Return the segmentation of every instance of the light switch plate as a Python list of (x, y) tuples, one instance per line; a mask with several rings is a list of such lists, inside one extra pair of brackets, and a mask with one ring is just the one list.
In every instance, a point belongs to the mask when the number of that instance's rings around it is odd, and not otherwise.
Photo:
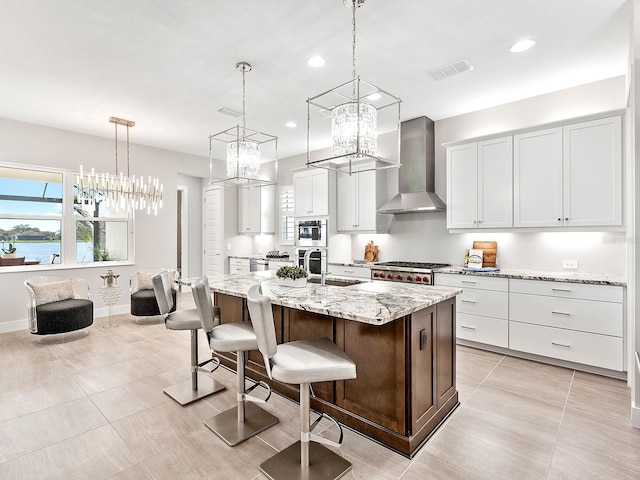
[(578, 268), (578, 264), (577, 260), (563, 260), (563, 268), (566, 269), (576, 269)]

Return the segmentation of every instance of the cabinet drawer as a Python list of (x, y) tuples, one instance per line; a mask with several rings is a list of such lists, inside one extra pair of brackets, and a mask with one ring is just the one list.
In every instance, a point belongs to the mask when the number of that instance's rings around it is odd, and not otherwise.
[(526, 324), (517, 322), (510, 322), (509, 329), (509, 348), (515, 350), (608, 369), (619, 371), (623, 371), (623, 339), (619, 337), (614, 337), (537, 325)]
[(435, 285), (444, 285), (465, 288), (471, 288), (502, 291), (507, 292), (509, 287), (509, 279), (507, 278), (485, 277), (477, 275), (451, 274), (445, 274), (435, 273)]
[(463, 292), (457, 296), (457, 312), (498, 318), (507, 320), (509, 311), (508, 304), (508, 293), (499, 291), (472, 289), (463, 289)]
[(371, 269), (368, 267), (351, 266), (335, 265), (329, 265), (328, 269), (332, 275), (362, 278), (371, 279)]
[(513, 293), (525, 293), (537, 295), (546, 295), (558, 297), (577, 298), (588, 300), (596, 300), (621, 303), (623, 302), (623, 287), (619, 286), (597, 285), (561, 282), (529, 280), (517, 279), (510, 279), (510, 291)]
[(230, 266), (232, 266), (245, 267), (243, 266), (249, 267), (250, 261), (249, 259), (239, 258), (229, 258)]
[(457, 312), (456, 320), (457, 326), (456, 332), (457, 338), (482, 343), (508, 348), (509, 335), (508, 334), (509, 322), (505, 320), (487, 317), (473, 315)]
[(623, 337), (623, 305), (619, 303), (604, 302), (576, 299), (512, 293), (509, 298), (509, 319), (514, 321), (542, 325), (586, 332)]

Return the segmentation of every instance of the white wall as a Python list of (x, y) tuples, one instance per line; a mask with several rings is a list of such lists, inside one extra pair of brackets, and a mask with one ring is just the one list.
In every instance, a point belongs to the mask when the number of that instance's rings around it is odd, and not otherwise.
[[(179, 173), (200, 178), (208, 178), (208, 158), (201, 157), (139, 145), (130, 144), (131, 174), (158, 176), (164, 185), (163, 207), (156, 216), (136, 212), (135, 223), (134, 254), (135, 264), (111, 266), (114, 272), (120, 274), (120, 283), (128, 287), (129, 276), (139, 269), (160, 266), (175, 267), (177, 242), (176, 236), (177, 206), (177, 189)], [(77, 171), (80, 164), (101, 171), (115, 172), (115, 150), (113, 137), (104, 138), (70, 132), (58, 129), (4, 119), (0, 119), (0, 162), (60, 168)], [(26, 292), (23, 282), (33, 275), (50, 274), (72, 275), (86, 278), (93, 293), (92, 297), (98, 316), (106, 314), (107, 309), (97, 293), (102, 281), (98, 276), (107, 269), (99, 264), (95, 266), (84, 266), (71, 269), (56, 266), (50, 267), (17, 267), (13, 270), (6, 267), (0, 270), (0, 289), (3, 300), (0, 304), (0, 332), (27, 328), (26, 317)], [(189, 228), (198, 231), (189, 237), (201, 238), (201, 213), (190, 217)], [(126, 288), (113, 311), (128, 311), (129, 296)], [(126, 164), (125, 143), (119, 147), (119, 160), (120, 170)], [(105, 135), (111, 135), (113, 130), (105, 119)], [(197, 264), (201, 266), (201, 257), (189, 259)], [(130, 136), (135, 140), (135, 128)], [(205, 139), (203, 151), (207, 151)]]

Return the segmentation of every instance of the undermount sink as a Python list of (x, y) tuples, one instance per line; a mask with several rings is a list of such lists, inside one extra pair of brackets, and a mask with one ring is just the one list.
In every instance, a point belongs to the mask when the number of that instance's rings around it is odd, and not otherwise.
[[(354, 279), (339, 279), (325, 278), (325, 286), (338, 286), (340, 287), (356, 285), (364, 282), (365, 281)], [(312, 277), (307, 279), (307, 282), (310, 283), (321, 284), (321, 278), (317, 277)]]

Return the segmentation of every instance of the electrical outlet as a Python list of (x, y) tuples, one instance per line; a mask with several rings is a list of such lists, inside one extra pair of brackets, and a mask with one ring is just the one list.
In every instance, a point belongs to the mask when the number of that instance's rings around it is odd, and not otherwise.
[(563, 260), (563, 268), (566, 269), (576, 269), (578, 268), (578, 264), (577, 260)]
[(231, 251), (232, 247), (231, 243), (227, 243), (227, 250), (230, 251)]

